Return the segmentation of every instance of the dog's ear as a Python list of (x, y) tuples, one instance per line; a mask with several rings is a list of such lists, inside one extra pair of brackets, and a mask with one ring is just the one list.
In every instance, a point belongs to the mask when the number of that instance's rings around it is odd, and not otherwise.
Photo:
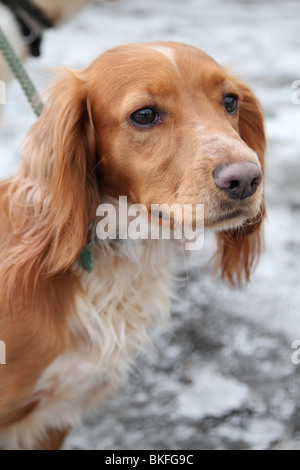
[(74, 73), (67, 70), (50, 91), (42, 116), (38, 119), (28, 134), (22, 149), (22, 161), (19, 172), (11, 186), (10, 193), (10, 211), (11, 223), (20, 242), (12, 244), (12, 249), (8, 251), (7, 263), (22, 275), (22, 284), (28, 280), (31, 284), (69, 269), (80, 253), (86, 242), (89, 224), (95, 216), (98, 199), (97, 183), (94, 175), (97, 153), (95, 134), (92, 117), (91, 105), (88, 94), (88, 89), (83, 73)]
[[(252, 272), (256, 265), (261, 254), (263, 243), (263, 220), (265, 216), (265, 204), (263, 199), (260, 213), (255, 219), (249, 220), (240, 228), (235, 229), (222, 232), (217, 235), (218, 241), (218, 247), (216, 257), (216, 270), (221, 269), (223, 279), (229, 280), (232, 285), (240, 285), (245, 281), (249, 281)], [(239, 111), (239, 132), (241, 137), (250, 148), (254, 150), (257, 154), (264, 173), (264, 157), (266, 144), (264, 128), (264, 121), (261, 107), (253, 93), (245, 84), (235, 78), (234, 80), (240, 91), (242, 98)]]
[[(51, 225), (56, 228), (54, 232), (57, 236), (57, 248), (58, 252), (54, 251), (51, 264), (55, 270), (67, 268), (77, 257), (87, 240), (88, 226), (95, 216), (98, 199), (98, 192), (96, 183), (95, 170), (97, 155), (95, 132), (92, 116), (91, 102), (89, 98), (87, 85), (82, 75), (68, 71), (66, 76), (58, 82), (52, 91), (48, 108), (43, 117), (44, 123), (50, 121), (53, 126), (52, 132), (53, 158), (48, 193), (51, 206), (50, 211), (53, 217)], [(51, 140), (47, 145), (51, 146)]]

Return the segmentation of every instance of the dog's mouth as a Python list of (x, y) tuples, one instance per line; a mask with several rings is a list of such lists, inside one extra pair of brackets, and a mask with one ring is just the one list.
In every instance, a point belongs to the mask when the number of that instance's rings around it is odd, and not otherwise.
[(245, 213), (248, 211), (243, 211), (239, 209), (228, 213), (222, 214), (212, 219), (206, 221), (205, 226), (206, 229), (214, 230), (215, 231), (233, 229), (242, 226), (248, 218), (252, 218), (253, 214)]
[[(206, 228), (211, 228), (217, 225), (221, 224), (225, 222), (235, 221), (235, 219), (239, 219), (241, 218), (246, 219), (247, 217), (242, 210), (235, 210), (228, 213), (222, 214), (212, 219), (205, 219), (204, 224)], [(161, 223), (167, 222), (170, 223), (173, 229), (176, 224), (176, 218), (174, 219), (173, 215), (168, 214), (163, 211), (152, 212), (152, 213), (156, 219), (160, 220)], [(194, 226), (196, 220), (192, 220), (191, 225)]]
[(236, 210), (232, 212), (231, 213), (222, 215), (215, 220), (214, 224), (218, 224), (223, 222), (232, 220), (240, 217), (243, 216), (243, 212), (240, 210)]
[[(203, 219), (201, 220), (195, 215), (194, 211), (187, 213), (187, 219), (183, 218), (179, 220), (183, 225), (196, 232), (198, 231), (203, 232), (204, 229), (215, 231), (229, 230), (237, 228), (243, 225), (246, 221), (255, 218), (257, 213), (253, 206), (245, 205), (242, 207), (234, 208), (224, 204), (216, 213), (207, 213), (204, 205), (203, 214), (202, 213)], [(159, 224), (163, 225), (169, 223), (171, 230), (177, 230), (178, 226), (177, 214), (172, 214), (162, 210), (152, 212), (152, 214)], [(201, 230), (198, 230), (200, 226)]]

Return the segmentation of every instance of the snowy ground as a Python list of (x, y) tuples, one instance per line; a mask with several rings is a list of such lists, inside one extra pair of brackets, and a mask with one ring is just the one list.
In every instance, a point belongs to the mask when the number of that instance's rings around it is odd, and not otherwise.
[[(300, 105), (292, 104), (292, 82), (300, 78), (300, 4), (298, 0), (251, 0), (119, 0), (115, 2), (91, 6), (76, 20), (58, 30), (46, 33), (43, 58), (27, 62), (28, 69), (40, 87), (44, 87), (44, 69), (62, 65), (74, 68), (82, 67), (107, 48), (122, 43), (151, 40), (173, 40), (186, 42), (199, 47), (240, 74), (255, 90), (265, 109), (268, 141), (267, 177), (268, 220), (266, 224), (266, 253), (250, 286), (242, 291), (233, 291), (211, 276), (211, 270), (205, 263), (212, 253), (212, 240), (207, 238), (205, 250), (188, 262), (179, 289), (181, 300), (173, 305), (173, 317), (167, 328), (153, 331), (154, 348), (146, 358), (139, 359), (128, 383), (118, 395), (70, 435), (65, 449), (300, 449), (300, 367), (292, 364), (292, 342), (300, 338), (300, 183)], [(18, 160), (17, 148), (34, 118), (18, 86), (15, 82), (8, 93), (4, 119), (0, 125), (0, 177), (6, 176), (15, 170)]]

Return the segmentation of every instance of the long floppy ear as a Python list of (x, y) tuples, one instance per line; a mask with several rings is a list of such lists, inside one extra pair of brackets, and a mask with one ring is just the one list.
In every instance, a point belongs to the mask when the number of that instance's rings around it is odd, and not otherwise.
[(6, 259), (8, 290), (13, 289), (13, 283), (20, 282), (23, 287), (23, 297), (29, 296), (38, 282), (68, 270), (76, 259), (85, 244), (89, 225), (95, 216), (98, 199), (97, 183), (94, 174), (97, 153), (95, 134), (92, 118), (91, 104), (89, 101), (87, 83), (84, 79), (84, 72), (76, 74), (67, 70), (63, 76), (50, 91), (48, 100), (42, 115), (29, 132), (22, 149), (22, 162), (18, 173), (11, 184), (9, 198), (10, 217), (14, 238), (8, 246)]
[[(233, 285), (240, 285), (245, 281), (249, 281), (252, 272), (256, 265), (261, 253), (263, 245), (263, 232), (262, 225), (265, 214), (265, 204), (263, 199), (260, 213), (255, 219), (249, 220), (240, 228), (235, 229), (222, 232), (217, 235), (218, 241), (218, 247), (216, 257), (216, 270), (221, 269), (222, 278), (228, 280)], [(240, 91), (243, 98), (240, 104), (239, 131), (241, 137), (251, 149), (257, 153), (264, 173), (264, 157), (266, 144), (264, 128), (264, 122), (261, 107), (251, 90), (245, 84), (235, 78), (234, 80)]]

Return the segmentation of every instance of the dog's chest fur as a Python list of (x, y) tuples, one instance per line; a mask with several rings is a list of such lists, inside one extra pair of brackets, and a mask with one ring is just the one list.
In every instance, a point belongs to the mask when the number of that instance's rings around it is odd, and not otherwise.
[(11, 427), (6, 434), (6, 438), (10, 437), (8, 444), (14, 447), (30, 447), (48, 428), (65, 428), (79, 423), (84, 412), (92, 406), (100, 402), (114, 389), (122, 383), (137, 352), (143, 348), (147, 339), (146, 328), (168, 317), (172, 282), (170, 266), (172, 243), (158, 240), (143, 242), (118, 242), (104, 246), (94, 252), (94, 270), (90, 274), (84, 271), (78, 266), (74, 268), (80, 277), (82, 291), (77, 293), (75, 301), (76, 308), (70, 314), (68, 320), (74, 343), (73, 349), (68, 349), (53, 362), (41, 375), (35, 388), (34, 394), (40, 401), (34, 412), (16, 425)]

